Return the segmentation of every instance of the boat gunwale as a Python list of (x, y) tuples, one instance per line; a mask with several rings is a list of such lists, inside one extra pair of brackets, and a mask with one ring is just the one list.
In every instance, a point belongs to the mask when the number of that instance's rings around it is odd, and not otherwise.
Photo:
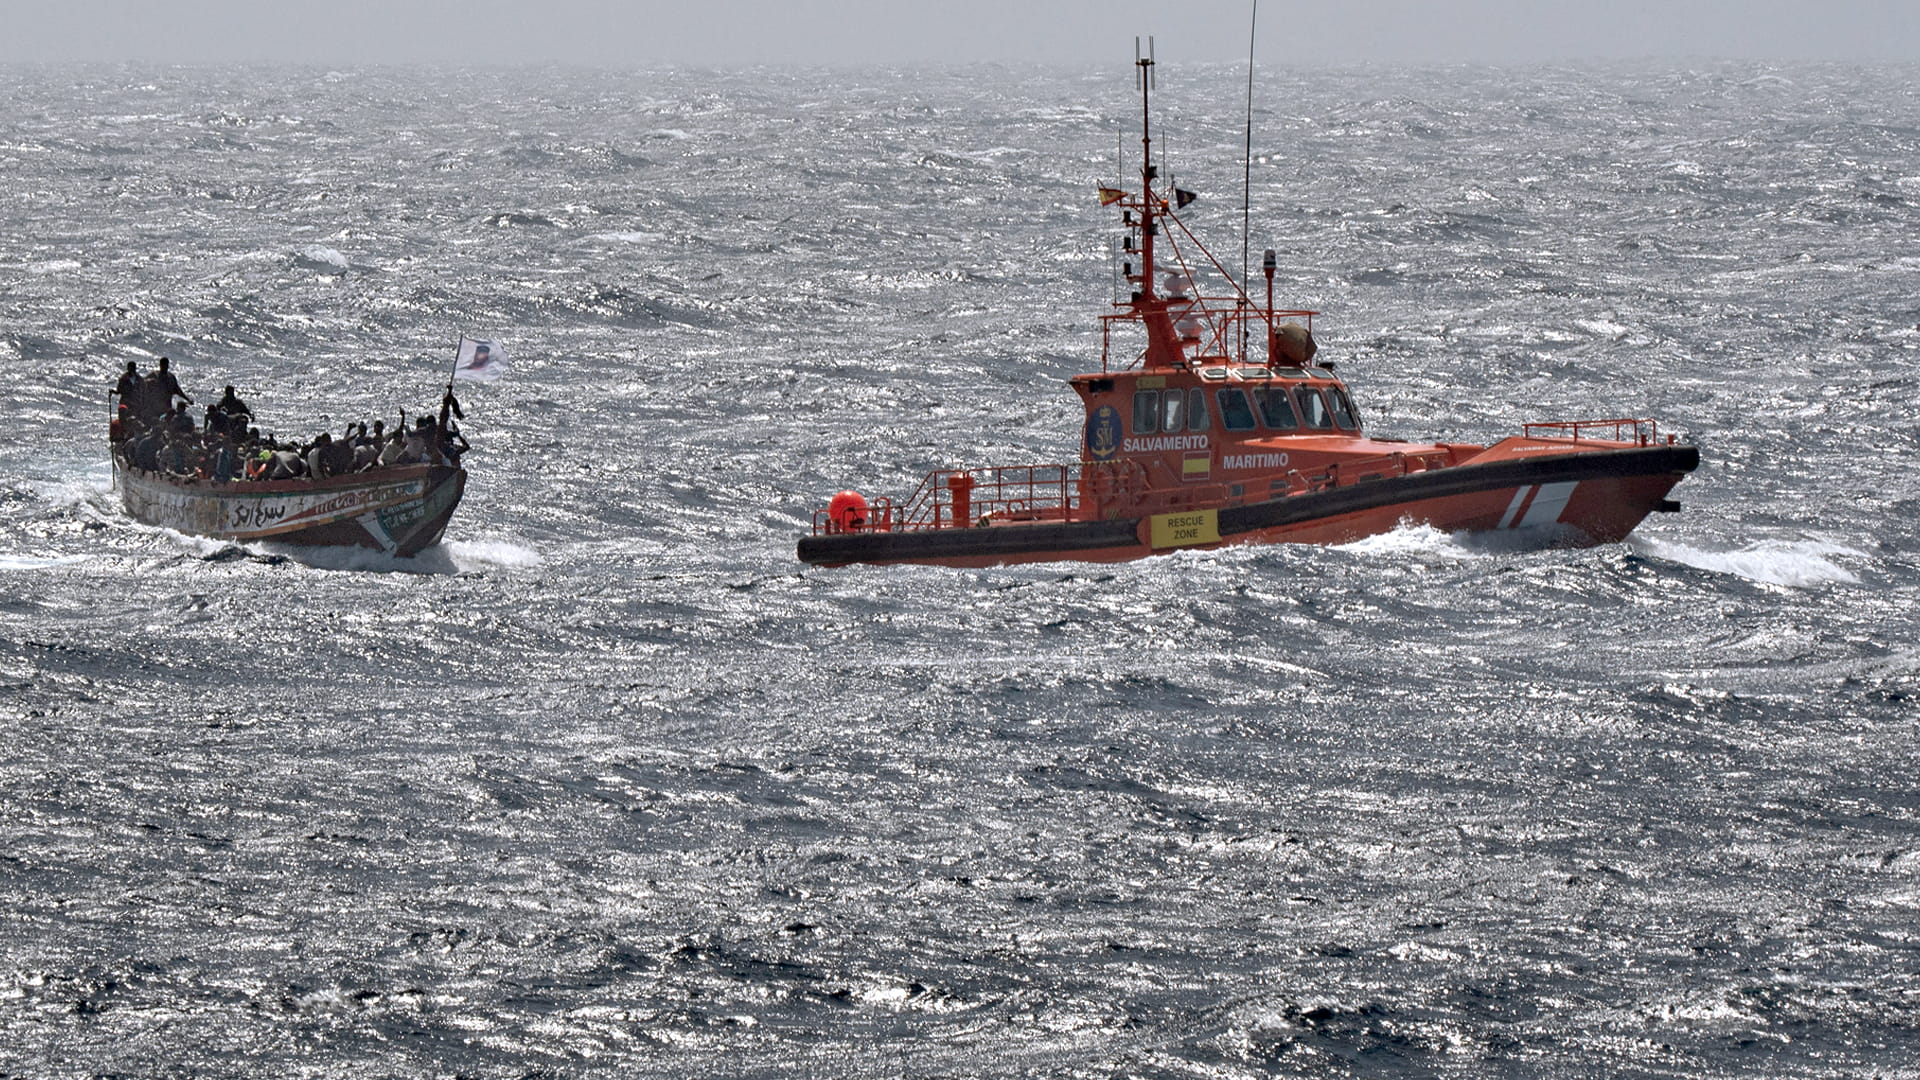
[(430, 478), (435, 470), (465, 471), (460, 466), (423, 463), (380, 467), (376, 469), (317, 478), (299, 477), (280, 480), (250, 480), (218, 481), (210, 479), (176, 477), (167, 473), (141, 469), (127, 464), (116, 456), (114, 462), (115, 473), (128, 479), (190, 495), (217, 497), (263, 496), (320, 491), (334, 491), (419, 478)]

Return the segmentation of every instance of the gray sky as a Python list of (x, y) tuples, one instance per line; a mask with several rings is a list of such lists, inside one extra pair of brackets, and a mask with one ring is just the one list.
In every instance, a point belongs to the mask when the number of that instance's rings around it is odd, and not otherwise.
[[(1133, 34), (1155, 34), (1161, 60), (1229, 60), (1245, 57), (1249, 0), (492, 0), (0, 0), (0, 60), (291, 61), (329, 64), (430, 62), (468, 64), (564, 62), (618, 67), (672, 61), (706, 65), (1045, 61), (1096, 64), (1131, 58)], [(1306, 66), (1362, 60), (1503, 62), (1622, 57), (1920, 60), (1920, 0), (1318, 0), (1262, 0), (1259, 50), (1263, 62)]]

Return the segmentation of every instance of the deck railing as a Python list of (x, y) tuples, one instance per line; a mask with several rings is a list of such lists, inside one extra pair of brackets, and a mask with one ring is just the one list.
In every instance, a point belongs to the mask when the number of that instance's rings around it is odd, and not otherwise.
[[(1083, 466), (1076, 464), (1045, 464), (956, 470), (938, 470), (928, 473), (914, 493), (900, 503), (883, 497), (869, 503), (865, 531), (917, 531), (988, 526), (996, 523), (1067, 519), (1083, 505)], [(813, 526), (816, 534), (840, 531), (824, 510), (815, 512)]]
[[(1269, 363), (1269, 339), (1284, 320), (1304, 319), (1310, 332), (1315, 311), (1305, 309), (1275, 310), (1243, 305), (1237, 296), (1206, 296), (1182, 298), (1188, 306), (1169, 311), (1169, 317), (1176, 319), (1187, 362), (1241, 362), (1262, 365)], [(1101, 316), (1103, 328), (1102, 371), (1113, 370), (1110, 352), (1115, 324), (1139, 321), (1139, 314), (1130, 310)]]
[(966, 527), (1002, 520), (1028, 521), (1068, 516), (1077, 504), (1079, 466), (1063, 464), (1048, 464), (959, 470), (938, 470), (929, 474), (906, 503), (903, 513), (895, 522), (895, 529), (914, 530)]
[(813, 517), (813, 533), (923, 531), (1175, 512), (1206, 506), (1261, 501), (1444, 467), (1450, 464), (1443, 453), (1415, 454), (1398, 452), (1328, 464), (1307, 472), (1295, 469), (1271, 478), (1266, 486), (1251, 481), (1230, 487), (1221, 483), (1150, 488), (1146, 467), (1132, 460), (934, 471), (928, 474), (913, 494), (900, 502), (882, 496), (869, 501), (863, 524), (848, 530), (835, 525), (828, 510), (817, 510)]
[[(1580, 441), (1583, 437), (1598, 441), (1632, 442), (1642, 446), (1657, 445), (1660, 440), (1657, 422), (1651, 419), (1618, 418), (1590, 420), (1524, 423), (1523, 432), (1528, 437), (1562, 437)], [(1676, 440), (1670, 434), (1666, 441), (1670, 444)], [(1597, 434), (1603, 430), (1609, 433), (1604, 436)]]

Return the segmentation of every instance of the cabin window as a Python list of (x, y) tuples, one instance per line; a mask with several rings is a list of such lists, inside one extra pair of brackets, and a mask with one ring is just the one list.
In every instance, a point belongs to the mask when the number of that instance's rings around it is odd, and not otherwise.
[(1205, 399), (1205, 391), (1195, 386), (1187, 391), (1187, 430), (1192, 431), (1206, 431), (1209, 425), (1209, 419)]
[(1302, 417), (1306, 427), (1316, 429), (1329, 430), (1334, 427), (1334, 422), (1323, 397), (1317, 388), (1306, 386), (1296, 388)]
[(1217, 389), (1216, 395), (1223, 426), (1230, 431), (1242, 431), (1251, 430), (1256, 426), (1253, 412), (1249, 404), (1244, 390), (1236, 387)]
[(1262, 420), (1269, 429), (1280, 431), (1297, 431), (1299, 424), (1290, 397), (1284, 387), (1255, 389), (1254, 395)]
[(1178, 433), (1185, 427), (1186, 401), (1185, 393), (1177, 389), (1170, 389), (1164, 393), (1162, 401), (1162, 417), (1161, 430), (1170, 433)]
[(1135, 435), (1151, 435), (1159, 430), (1160, 393), (1156, 390), (1138, 390), (1134, 396), (1133, 425), (1132, 429)]
[(1336, 422), (1342, 429), (1357, 430), (1359, 426), (1356, 413), (1344, 389), (1339, 386), (1332, 386), (1327, 389), (1333, 415)]

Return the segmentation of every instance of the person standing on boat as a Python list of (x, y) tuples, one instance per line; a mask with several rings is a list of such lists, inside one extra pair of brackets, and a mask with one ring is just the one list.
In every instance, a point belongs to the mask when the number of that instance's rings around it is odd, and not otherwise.
[(173, 407), (175, 398), (182, 399), (186, 405), (194, 404), (193, 399), (185, 393), (177, 379), (170, 370), (168, 357), (162, 356), (158, 362), (157, 370), (148, 376), (144, 382), (153, 386), (153, 399), (157, 405), (157, 412), (170, 411)]
[(169, 409), (155, 371), (140, 378), (134, 386), (130, 409), (136, 419), (147, 426), (155, 423)]
[(140, 380), (135, 411), (141, 420), (148, 423), (171, 422), (175, 398), (186, 398), (177, 380), (170, 370), (168, 358), (162, 356), (156, 369)]
[(123, 419), (132, 414), (133, 409), (141, 390), (142, 379), (137, 370), (135, 361), (128, 361), (125, 369), (121, 374), (112, 393), (118, 400), (116, 414)]

